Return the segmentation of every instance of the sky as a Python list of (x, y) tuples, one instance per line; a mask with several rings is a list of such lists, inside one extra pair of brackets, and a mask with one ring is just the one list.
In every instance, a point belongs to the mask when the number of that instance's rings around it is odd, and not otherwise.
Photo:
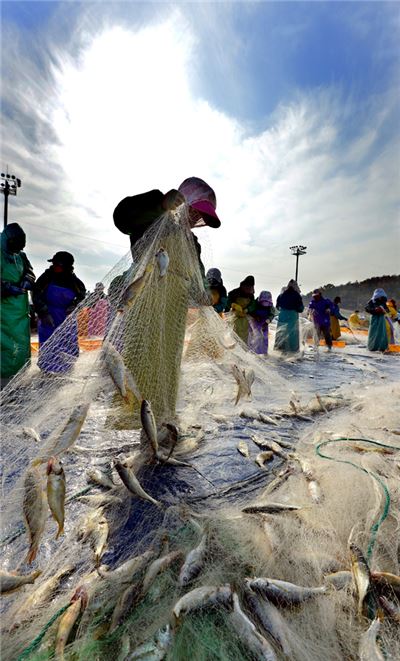
[(206, 268), (219, 267), (228, 291), (249, 274), (255, 275), (256, 293), (267, 288), (275, 297), (296, 271), (290, 245), (306, 245), (308, 253), (299, 260), (299, 280), (303, 293), (326, 283), (340, 284), (379, 275), (399, 274), (400, 210), (400, 2), (144, 2), (1, 2), (2, 168), (23, 180), (16, 197), (9, 197), (9, 222), (19, 222), (27, 234), (26, 251), (38, 277), (48, 265), (46, 261), (58, 250), (68, 250), (75, 255), (75, 271), (91, 290), (129, 250), (129, 239), (113, 226), (112, 211), (123, 197), (156, 188), (166, 192), (190, 176), (202, 177), (215, 189), (221, 228), (198, 229)]

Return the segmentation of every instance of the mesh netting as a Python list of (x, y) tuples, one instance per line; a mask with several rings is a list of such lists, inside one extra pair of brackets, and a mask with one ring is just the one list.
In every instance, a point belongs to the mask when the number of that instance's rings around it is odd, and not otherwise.
[[(2, 659), (147, 659), (194, 660), (281, 659), (358, 659), (359, 649), (394, 660), (399, 648), (399, 476), (400, 390), (385, 362), (366, 365), (365, 355), (335, 358), (314, 350), (308, 363), (305, 342), (313, 327), (301, 320), (302, 351), (292, 356), (256, 356), (233, 333), (231, 319), (218, 316), (209, 304), (184, 206), (162, 216), (123, 260), (103, 280), (108, 297), (88, 297), (39, 350), (39, 359), (16, 376), (3, 393), (2, 412)], [(338, 374), (347, 371), (351, 385), (334, 386), (335, 359)]]

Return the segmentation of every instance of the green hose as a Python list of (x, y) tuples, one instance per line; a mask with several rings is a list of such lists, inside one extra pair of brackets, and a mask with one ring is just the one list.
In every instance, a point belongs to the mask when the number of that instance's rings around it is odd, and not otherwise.
[(362, 471), (369, 475), (378, 482), (383, 491), (385, 498), (385, 503), (383, 511), (378, 520), (371, 526), (370, 533), (370, 539), (367, 551), (367, 560), (370, 561), (378, 532), (381, 525), (388, 515), (391, 501), (390, 494), (386, 485), (378, 475), (351, 461), (342, 459), (338, 459), (322, 453), (319, 448), (329, 444), (339, 442), (360, 441), (372, 444), (376, 446), (388, 448), (396, 451), (400, 451), (400, 448), (389, 445), (368, 439), (362, 438), (352, 438), (340, 437), (340, 438), (323, 441), (316, 446), (316, 454), (322, 458), (350, 465), (357, 469)]

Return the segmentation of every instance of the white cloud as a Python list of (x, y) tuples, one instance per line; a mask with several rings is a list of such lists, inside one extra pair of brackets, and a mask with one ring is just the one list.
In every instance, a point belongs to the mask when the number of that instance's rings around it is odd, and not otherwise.
[[(199, 230), (198, 235), (204, 237), (207, 266), (220, 266), (229, 289), (249, 273), (255, 273), (257, 290), (270, 289), (275, 295), (293, 274), (295, 262), (288, 247), (299, 242), (308, 246), (308, 255), (300, 259), (300, 280), (305, 291), (325, 282), (341, 282), (398, 271), (396, 240), (400, 237), (397, 223), (399, 146), (394, 139), (384, 143), (381, 134), (393, 113), (392, 96), (374, 100), (358, 125), (353, 121), (359, 109), (336, 89), (318, 89), (306, 95), (294, 90), (292, 103), (278, 108), (263, 131), (249, 137), (248, 126), (212, 107), (211, 102), (193, 95), (192, 85), (197, 49), (205, 46), (197, 42), (195, 28), (175, 10), (167, 21), (135, 30), (115, 26), (105, 29), (87, 42), (85, 49), (75, 61), (69, 53), (57, 52), (50, 85), (31, 61), (29, 80), (9, 91), (9, 100), (23, 116), (32, 115), (32, 130), (11, 126), (6, 154), (24, 181), (17, 203), (18, 221), (27, 221), (28, 251), (39, 274), (47, 257), (59, 248), (70, 249), (76, 256), (77, 272), (92, 287), (128, 248), (129, 240), (114, 228), (111, 212), (121, 197), (153, 188), (170, 189), (192, 174), (206, 179), (216, 190), (222, 226), (219, 231)], [(345, 130), (349, 119), (358, 127), (349, 138)], [(380, 256), (376, 248), (385, 236), (385, 249)], [(35, 224), (51, 228), (44, 241), (43, 230)]]

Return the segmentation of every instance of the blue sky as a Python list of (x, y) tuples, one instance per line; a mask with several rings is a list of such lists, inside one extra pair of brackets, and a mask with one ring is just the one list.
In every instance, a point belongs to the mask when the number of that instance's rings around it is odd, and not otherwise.
[[(126, 238), (113, 227), (112, 210), (121, 197), (152, 188), (169, 189), (191, 174), (206, 179), (215, 188), (222, 225), (220, 231), (204, 230), (197, 233), (205, 246), (206, 267), (219, 266), (229, 289), (252, 271), (256, 277), (256, 290), (271, 289), (275, 295), (293, 274), (295, 264), (288, 247), (297, 243), (308, 245), (308, 254), (300, 261), (300, 280), (303, 290), (328, 282), (336, 283), (399, 272), (400, 58), (400, 4), (381, 2), (233, 2), (227, 3), (1, 2), (2, 66), (3, 163), (24, 180), (17, 198), (10, 198), (10, 220), (18, 220), (28, 233), (27, 251), (38, 274), (46, 267), (45, 261), (56, 249), (69, 249), (76, 255), (76, 271), (92, 287), (128, 249)], [(119, 172), (111, 190), (108, 182), (110, 167)], [(157, 163), (151, 157), (157, 144)]]

